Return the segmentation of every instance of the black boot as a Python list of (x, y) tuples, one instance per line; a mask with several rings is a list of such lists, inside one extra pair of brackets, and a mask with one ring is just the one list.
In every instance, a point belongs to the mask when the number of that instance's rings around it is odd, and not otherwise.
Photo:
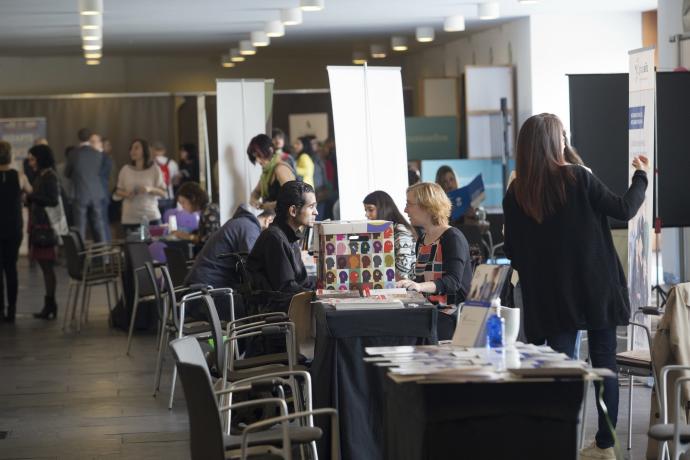
[(45, 296), (45, 303), (43, 308), (40, 313), (34, 313), (34, 317), (38, 319), (56, 319), (57, 313), (57, 306), (54, 297), (49, 296)]
[(9, 307), (8, 305), (7, 313), (3, 316), (2, 320), (5, 322), (10, 323), (14, 323), (15, 319), (16, 305), (10, 305)]

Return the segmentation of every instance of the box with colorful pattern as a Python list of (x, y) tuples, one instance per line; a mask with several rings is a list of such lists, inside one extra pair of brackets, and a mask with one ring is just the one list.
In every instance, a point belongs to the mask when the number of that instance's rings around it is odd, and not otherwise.
[(371, 289), (395, 288), (395, 257), (393, 224), (388, 221), (330, 221), (315, 223), (314, 236), (319, 252), (317, 273), (319, 287), (331, 290), (356, 290), (365, 286)]

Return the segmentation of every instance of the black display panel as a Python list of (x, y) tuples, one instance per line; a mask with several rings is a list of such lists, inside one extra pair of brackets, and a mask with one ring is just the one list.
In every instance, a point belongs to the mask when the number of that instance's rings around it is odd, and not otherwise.
[[(616, 194), (621, 195), (625, 193), (628, 187), (628, 170), (623, 167), (628, 161), (628, 74), (586, 74), (582, 75), (569, 75), (570, 113), (570, 142), (576, 149), (587, 166), (592, 169), (593, 173)], [(610, 219), (612, 228), (627, 228), (627, 223)]]
[(690, 227), (690, 72), (659, 72), (657, 76), (657, 148), (658, 172), (659, 214), (663, 227)]

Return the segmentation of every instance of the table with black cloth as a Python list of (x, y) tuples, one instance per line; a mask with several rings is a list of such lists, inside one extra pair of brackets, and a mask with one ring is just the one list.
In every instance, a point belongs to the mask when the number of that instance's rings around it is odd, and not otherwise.
[(385, 399), (384, 406), (385, 452), (383, 458), (400, 460), (465, 459), (543, 459), (576, 460), (578, 455), (578, 423), (584, 388), (583, 380), (575, 379), (508, 382), (436, 383), (422, 384), (414, 382), (397, 383), (384, 374), (387, 370), (370, 366), (383, 377)]
[[(332, 407), (338, 410), (342, 460), (355, 459), (359, 460), (382, 459), (385, 442), (383, 427), (383, 387), (384, 383), (379, 368), (367, 365), (363, 360), (365, 347), (433, 344), (437, 343), (436, 327), (438, 314), (436, 308), (427, 306), (401, 309), (339, 310), (321, 303), (315, 303), (314, 310), (316, 333), (315, 352), (311, 370), (313, 382), (313, 402), (315, 408)], [(324, 438), (318, 443), (319, 457), (329, 459), (330, 445), (330, 420), (325, 418), (317, 418), (316, 422), (324, 431)]]

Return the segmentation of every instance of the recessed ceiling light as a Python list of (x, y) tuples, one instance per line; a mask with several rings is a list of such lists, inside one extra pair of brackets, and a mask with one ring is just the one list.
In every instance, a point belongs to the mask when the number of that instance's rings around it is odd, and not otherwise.
[(267, 37), (281, 37), (285, 35), (285, 28), (283, 23), (279, 20), (273, 20), (266, 23), (265, 30)]
[(444, 31), (449, 32), (457, 32), (465, 30), (465, 17), (461, 15), (455, 15), (446, 18), (444, 22)]
[(386, 57), (386, 50), (384, 46), (379, 44), (372, 44), (370, 47), (370, 51), (372, 58), (379, 59), (387, 58)]
[(101, 64), (100, 63), (100, 60), (96, 59), (87, 59), (86, 61), (86, 65), (92, 66)]
[(524, 4), (534, 4), (538, 3), (538, 0), (518, 0), (519, 3)]
[(303, 19), (302, 18), (302, 10), (299, 8), (289, 8), (281, 10), (281, 20), (284, 25), (288, 26), (301, 24)]
[(240, 54), (240, 52), (238, 48), (232, 48), (230, 51), (230, 58), (232, 62), (243, 62), (247, 59), (246, 58)]
[(82, 49), (85, 51), (97, 51), (102, 49), (102, 41), (92, 41), (88, 42), (84, 42), (82, 45)]
[(97, 15), (102, 14), (103, 10), (103, 0), (79, 0), (79, 9), (81, 15)]
[(102, 52), (100, 51), (88, 51), (84, 53), (84, 57), (87, 59), (98, 59), (102, 58)]
[(80, 22), (82, 30), (97, 30), (102, 28), (103, 22), (103, 17), (100, 13), (95, 15), (80, 15)]
[(231, 57), (228, 55), (223, 55), (221, 58), (221, 63), (222, 67), (226, 68), (230, 68), (235, 67), (235, 63), (231, 61)]
[(353, 64), (358, 65), (362, 65), (367, 63), (366, 54), (362, 52), (356, 51), (354, 52), (353, 53), (353, 61), (352, 59)]
[(404, 37), (399, 36), (395, 36), (391, 38), (391, 48), (395, 51), (406, 51), (408, 48), (407, 43), (407, 39)]
[(304, 11), (318, 11), (324, 9), (324, 0), (300, 0), (300, 8)]
[(498, 18), (500, 16), (499, 3), (497, 2), (487, 2), (478, 4), (478, 15), (480, 20), (490, 20)]
[(239, 50), (241, 55), (252, 55), (256, 54), (256, 50), (252, 44), (251, 41), (247, 40), (243, 40), (239, 42)]
[(434, 39), (434, 29), (431, 27), (417, 27), (416, 32), (416, 38), (418, 42), (432, 42)]
[(253, 31), (250, 35), (250, 39), (253, 46), (258, 47), (264, 47), (270, 45), (270, 39), (264, 31)]

